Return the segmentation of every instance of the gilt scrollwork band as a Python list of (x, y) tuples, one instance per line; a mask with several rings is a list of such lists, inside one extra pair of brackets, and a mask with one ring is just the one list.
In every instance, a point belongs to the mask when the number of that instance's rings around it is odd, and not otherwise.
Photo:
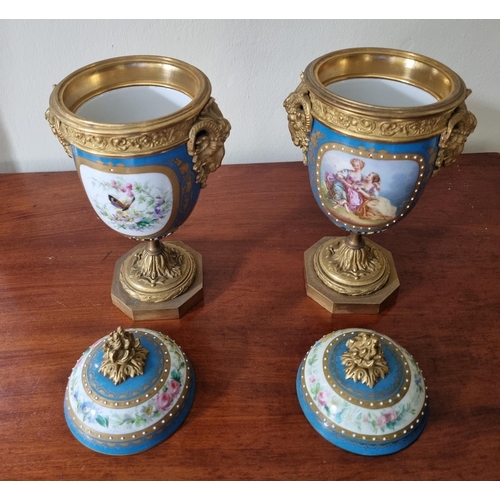
[(289, 129), (294, 145), (301, 147), (303, 154), (304, 163), (307, 164), (307, 153), (313, 117), (333, 130), (363, 139), (374, 140), (382, 140), (386, 142), (399, 142), (403, 140), (428, 138), (440, 134), (447, 126), (449, 119), (449, 115), (444, 115), (410, 120), (369, 118), (353, 111), (341, 110), (320, 100), (313, 94), (309, 92), (305, 83), (301, 82), (295, 91), (288, 96), (284, 103), (288, 116)]
[(142, 133), (118, 134), (102, 135), (87, 133), (85, 131), (76, 129), (66, 124), (54, 115), (50, 107), (46, 112), (45, 117), (49, 123), (54, 134), (59, 140), (69, 157), (72, 157), (70, 144), (92, 153), (109, 154), (116, 156), (134, 156), (138, 154), (163, 152), (167, 147), (174, 147), (185, 141), (195, 118), (154, 130)]
[(213, 98), (210, 99), (190, 129), (187, 147), (188, 152), (193, 158), (193, 168), (197, 173), (196, 182), (200, 183), (202, 188), (206, 187), (208, 175), (219, 168), (225, 153), (224, 144), (229, 135), (231, 127), (229, 122), (223, 116), (218, 106)]
[(414, 139), (418, 140), (428, 138), (440, 134), (448, 122), (449, 114), (408, 120), (367, 117), (355, 112), (344, 110), (340, 110), (323, 102), (311, 93), (312, 114), (317, 119), (334, 130), (354, 136), (362, 139), (381, 140), (385, 142), (399, 142), (403, 140)]
[(133, 156), (139, 153), (155, 153), (163, 151), (168, 147), (174, 147), (186, 141), (189, 154), (193, 157), (194, 169), (197, 173), (196, 182), (200, 183), (202, 188), (206, 186), (209, 173), (214, 171), (220, 166), (225, 153), (224, 143), (228, 136), (231, 128), (229, 123), (223, 116), (212, 97), (198, 117), (159, 129), (139, 134), (105, 136), (85, 133), (67, 125), (54, 115), (50, 108), (46, 111), (45, 117), (49, 124), (53, 133), (58, 139), (68, 156), (72, 157), (71, 144), (93, 153), (110, 154), (114, 156)]
[(283, 104), (286, 110), (288, 117), (288, 125), (292, 140), (294, 144), (302, 149), (303, 157), (303, 163), (307, 166), (307, 157), (309, 141), (309, 137), (312, 127), (311, 103), (309, 91), (303, 80), (294, 92), (287, 97)]

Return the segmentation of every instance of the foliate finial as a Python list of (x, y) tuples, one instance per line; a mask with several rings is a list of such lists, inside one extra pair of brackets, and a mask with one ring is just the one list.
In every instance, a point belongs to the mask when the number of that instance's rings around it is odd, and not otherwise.
[(130, 377), (143, 374), (145, 364), (149, 351), (141, 345), (139, 339), (135, 339), (131, 331), (125, 330), (119, 326), (115, 331), (111, 332), (105, 341), (103, 346), (104, 354), (99, 372), (108, 377), (117, 385)]
[(346, 379), (353, 379), (355, 382), (360, 381), (366, 384), (371, 388), (377, 383), (379, 379), (384, 378), (389, 372), (387, 361), (385, 359), (379, 340), (375, 337), (367, 333), (363, 332), (354, 338), (347, 341), (346, 345), (349, 349), (341, 355), (341, 361), (344, 366)]

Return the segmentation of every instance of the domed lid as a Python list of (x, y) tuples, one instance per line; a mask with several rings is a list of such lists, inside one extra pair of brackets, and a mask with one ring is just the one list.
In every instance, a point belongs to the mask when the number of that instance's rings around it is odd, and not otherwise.
[(297, 394), (302, 410), (314, 429), (330, 442), (348, 451), (363, 455), (383, 455), (400, 451), (416, 440), (424, 428), (428, 410), (426, 389), (420, 369), (408, 352), (387, 337), (371, 330), (353, 328), (330, 333), (317, 342), (310, 350), (300, 365), (297, 376)]
[(92, 450), (111, 455), (126, 455), (140, 452), (155, 446), (173, 434), (185, 419), (193, 403), (195, 384), (195, 376), (190, 362), (174, 341), (159, 332), (142, 328), (126, 329), (120, 328), (93, 344), (80, 358), (69, 377), (64, 404), (64, 410), (67, 423), (76, 439)]

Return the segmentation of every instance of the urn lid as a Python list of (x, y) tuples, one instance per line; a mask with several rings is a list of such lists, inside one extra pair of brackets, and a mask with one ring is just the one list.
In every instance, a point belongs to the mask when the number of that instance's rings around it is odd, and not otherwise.
[(92, 450), (109, 455), (127, 455), (144, 451), (162, 442), (175, 432), (185, 419), (193, 403), (195, 387), (195, 376), (190, 361), (174, 341), (159, 332), (142, 328), (124, 329), (120, 327), (112, 333), (93, 344), (80, 358), (69, 377), (64, 404), (66, 422), (76, 439)]
[(428, 409), (426, 389), (421, 371), (408, 352), (388, 337), (371, 330), (353, 328), (333, 332), (320, 339), (309, 351), (300, 365), (297, 376), (296, 385), (299, 403), (309, 423), (326, 439), (342, 449), (362, 455), (385, 455), (402, 450), (415, 441), (423, 430), (427, 419)]

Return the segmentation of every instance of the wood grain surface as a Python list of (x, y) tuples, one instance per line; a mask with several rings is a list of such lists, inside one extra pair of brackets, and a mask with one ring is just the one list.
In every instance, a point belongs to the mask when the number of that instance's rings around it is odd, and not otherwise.
[[(191, 217), (172, 238), (188, 244), (203, 255), (205, 300), (180, 320), (133, 322), (111, 304), (110, 291), (114, 262), (135, 244), (108, 228), (94, 213), (75, 172), (1, 175), (0, 182), (1, 217), (0, 314), (0, 479), (51, 480), (103, 480), (132, 479), (155, 480), (296, 480), (499, 479), (500, 439), (500, 263), (500, 154), (473, 154), (460, 156), (458, 162), (432, 179), (412, 214), (388, 231), (371, 238), (392, 252), (402, 285), (396, 305), (379, 315), (331, 315), (304, 294), (303, 252), (324, 236), (342, 234), (319, 209), (310, 190), (306, 167), (298, 163), (225, 166), (212, 175)], [(337, 448), (318, 435), (303, 416), (295, 394), (295, 376), (300, 362), (311, 345), (327, 332), (347, 327), (367, 327), (389, 336), (408, 350), (420, 364), (428, 387), (430, 414), (425, 432), (413, 445), (398, 454), (376, 458), (356, 456)], [(194, 406), (184, 424), (169, 440), (142, 454), (126, 457), (110, 457), (92, 452), (74, 439), (65, 423), (62, 406), (67, 379), (80, 354), (92, 343), (119, 326), (144, 326), (169, 334), (185, 351), (193, 363), (198, 383)]]

